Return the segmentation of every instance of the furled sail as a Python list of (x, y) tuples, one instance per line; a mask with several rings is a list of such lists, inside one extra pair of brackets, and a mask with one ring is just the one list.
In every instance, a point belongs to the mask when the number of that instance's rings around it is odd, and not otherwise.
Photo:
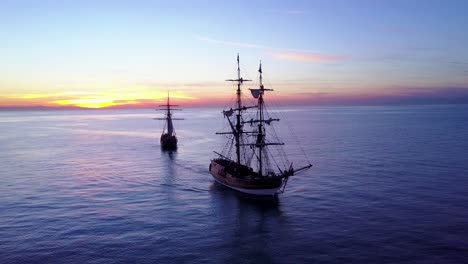
[(258, 99), (260, 95), (261, 91), (261, 89), (250, 89), (252, 96), (256, 99)]

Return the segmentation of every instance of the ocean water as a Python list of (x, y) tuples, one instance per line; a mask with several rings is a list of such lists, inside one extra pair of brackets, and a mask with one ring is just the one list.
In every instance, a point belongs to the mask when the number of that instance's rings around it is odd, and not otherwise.
[[(294, 128), (294, 139), (298, 140), (314, 166), (305, 173), (291, 178), (285, 192), (276, 199), (259, 199), (237, 193), (215, 183), (208, 171), (209, 161), (220, 148), (223, 138), (213, 134), (222, 127), (223, 118), (219, 109), (188, 109), (175, 113), (187, 119), (175, 123), (179, 139), (179, 149), (175, 152), (162, 152), (158, 143), (162, 124), (151, 119), (157, 115), (153, 110), (24, 111), (0, 113), (0, 263), (466, 263), (468, 259), (468, 105), (454, 106), (328, 107), (285, 108), (281, 115), (287, 122), (278, 128), (279, 134), (289, 138), (288, 125)], [(286, 150), (291, 161), (302, 159), (300, 148), (288, 143)]]

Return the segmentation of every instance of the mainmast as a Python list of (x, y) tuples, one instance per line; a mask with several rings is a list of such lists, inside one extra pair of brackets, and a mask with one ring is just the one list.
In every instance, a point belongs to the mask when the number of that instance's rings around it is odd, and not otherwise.
[(241, 109), (242, 105), (241, 96), (241, 90), (240, 85), (241, 85), (243, 81), (240, 75), (239, 54), (237, 56), (237, 68), (238, 78), (236, 95), (237, 97), (237, 104), (236, 125), (236, 129), (237, 133), (235, 133), (236, 141), (236, 151), (237, 163), (240, 164), (240, 139), (242, 131), (241, 116)]
[(259, 89), (250, 89), (252, 94), (254, 98), (258, 99), (258, 119), (254, 120), (246, 121), (252, 124), (254, 123), (258, 123), (258, 128), (257, 139), (254, 145), (258, 150), (258, 167), (259, 171), (258, 172), (259, 176), (263, 176), (263, 160), (268, 156), (264, 153), (264, 149), (269, 145), (283, 145), (285, 144), (280, 142), (276, 143), (271, 142), (267, 143), (265, 141), (265, 136), (266, 136), (264, 123), (269, 125), (273, 121), (279, 121), (279, 119), (270, 118), (267, 120), (265, 120), (264, 107), (264, 101), (263, 96), (265, 91), (274, 91), (271, 89), (265, 89), (263, 83), (262, 70), (262, 66), (261, 61), (258, 72), (260, 73), (259, 78)]
[(170, 98), (169, 93), (168, 91), (167, 103), (163, 105), (159, 105), (159, 107), (165, 107), (157, 110), (165, 110), (166, 112), (166, 117), (164, 118), (156, 118), (154, 119), (161, 120), (165, 120), (167, 124), (167, 134), (172, 135), (176, 134), (175, 133), (175, 132), (172, 120), (183, 120), (183, 118), (172, 118), (172, 115), (171, 110), (182, 110), (180, 109), (170, 108), (173, 107), (177, 107), (180, 105), (171, 105), (170, 102)]
[(168, 92), (167, 105), (167, 112), (166, 116), (167, 120), (167, 124), (168, 134), (171, 135), (173, 134), (174, 130), (171, 116), (170, 107), (171, 106), (170, 103), (169, 93)]
[(263, 111), (264, 104), (263, 97), (264, 87), (262, 81), (262, 65), (260, 60), (259, 72), (260, 74), (259, 78), (260, 84), (260, 92), (258, 100), (259, 113), (259, 117), (260, 123), (259, 121), (258, 128), (257, 143), (259, 150), (259, 176), (262, 176), (262, 172), (263, 168), (262, 163), (262, 154), (264, 146), (264, 133), (263, 120), (264, 122)]

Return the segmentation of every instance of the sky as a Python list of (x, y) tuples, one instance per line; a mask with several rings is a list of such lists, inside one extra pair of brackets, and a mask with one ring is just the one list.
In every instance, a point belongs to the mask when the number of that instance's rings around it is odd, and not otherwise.
[[(231, 97), (235, 88), (223, 80), (236, 77), (236, 57), (239, 52), (243, 78), (257, 80), (259, 63), (261, 59), (265, 82), (285, 104), (327, 105), (382, 104), (468, 103), (468, 1), (393, 0), (343, 1), (154, 1), (46, 1), (0, 0), (0, 106), (101, 107), (154, 107), (170, 93), (174, 100), (188, 106), (202, 106), (215, 105)], [(258, 81), (254, 81), (243, 87), (248, 88), (258, 85)]]

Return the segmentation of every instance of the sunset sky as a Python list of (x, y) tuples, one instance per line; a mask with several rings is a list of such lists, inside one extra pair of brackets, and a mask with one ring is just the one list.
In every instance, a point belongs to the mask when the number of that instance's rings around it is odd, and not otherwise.
[(468, 102), (468, 1), (349, 1), (72, 1), (42, 1), (2, 0), (0, 4), (0, 106), (70, 106), (93, 107), (120, 106), (124, 107), (145, 106), (153, 107), (170, 92), (177, 102), (187, 105), (210, 105), (228, 99), (234, 88), (223, 80), (236, 76), (236, 56), (239, 52), (244, 78), (257, 79), (258, 61), (262, 60), (266, 82), (287, 102), (313, 105), (336, 104), (425, 103)]

